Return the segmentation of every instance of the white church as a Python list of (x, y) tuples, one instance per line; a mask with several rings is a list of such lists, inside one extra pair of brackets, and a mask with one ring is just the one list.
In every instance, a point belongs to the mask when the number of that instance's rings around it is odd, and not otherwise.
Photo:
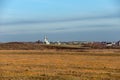
[(47, 36), (46, 35), (44, 38), (44, 43), (48, 45), (51, 43), (49, 42)]

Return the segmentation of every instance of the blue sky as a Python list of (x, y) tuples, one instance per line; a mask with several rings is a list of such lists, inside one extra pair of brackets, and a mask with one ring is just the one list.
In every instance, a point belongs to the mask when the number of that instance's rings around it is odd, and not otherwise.
[(120, 31), (120, 18), (119, 11), (120, 7), (119, 4), (119, 0), (1, 0), (0, 3), (0, 40), (1, 42), (12, 41), (34, 41), (39, 40), (37, 39), (43, 40), (44, 35), (47, 35), (50, 41), (116, 41), (120, 39), (119, 33)]

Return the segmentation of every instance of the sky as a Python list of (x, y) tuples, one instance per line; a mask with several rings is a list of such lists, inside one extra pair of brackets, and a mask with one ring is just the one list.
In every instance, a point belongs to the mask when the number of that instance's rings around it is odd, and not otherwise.
[(22, 41), (34, 41), (39, 40), (43, 41), (45, 35), (47, 35), (49, 41), (115, 41), (120, 40), (120, 12), (119, 14), (120, 7), (119, 5), (120, 1), (118, 0), (0, 0), (0, 42)]

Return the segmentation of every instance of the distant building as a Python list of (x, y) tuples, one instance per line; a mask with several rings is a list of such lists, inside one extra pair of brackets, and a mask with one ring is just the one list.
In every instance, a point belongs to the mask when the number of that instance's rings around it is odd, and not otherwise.
[(114, 42), (106, 42), (106, 46), (109, 47), (115, 46), (117, 44)]
[(111, 43), (107, 43), (106, 46), (109, 47), (114, 45)]
[(61, 45), (60, 41), (57, 41), (57, 44), (60, 45)]
[(48, 45), (51, 43), (49, 42), (47, 36), (46, 35), (44, 38), (44, 43)]
[(36, 43), (41, 44), (43, 44), (43, 42), (39, 40), (37, 41), (36, 42)]
[(120, 39), (117, 43), (116, 41), (116, 45), (119, 46), (120, 46)]

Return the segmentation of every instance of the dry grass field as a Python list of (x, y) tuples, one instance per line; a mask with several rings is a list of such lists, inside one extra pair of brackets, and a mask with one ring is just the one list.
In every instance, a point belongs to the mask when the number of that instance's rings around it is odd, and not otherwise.
[(47, 50), (42, 51), (40, 50), (0, 50), (0, 80), (120, 80), (120, 50), (91, 50), (84, 52), (73, 52), (65, 51)]

